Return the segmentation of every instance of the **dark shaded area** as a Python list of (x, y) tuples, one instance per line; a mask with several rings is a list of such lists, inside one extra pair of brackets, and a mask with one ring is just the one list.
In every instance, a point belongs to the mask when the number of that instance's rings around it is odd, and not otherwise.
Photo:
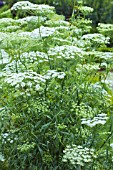
[(4, 4), (4, 2), (2, 1), (0, 1), (0, 6), (1, 8)]

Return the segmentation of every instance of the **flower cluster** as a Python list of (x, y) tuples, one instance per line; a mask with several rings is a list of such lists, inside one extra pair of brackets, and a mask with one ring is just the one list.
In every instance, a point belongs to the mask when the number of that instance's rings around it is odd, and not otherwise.
[(44, 22), (46, 19), (46, 17), (40, 16), (29, 16), (16, 20), (16, 22), (26, 21), (27, 23), (35, 21), (33, 22), (42, 21)]
[[(8, 169), (25, 169), (28, 167), (31, 169), (48, 169), (62, 169), (63, 166), (66, 169), (91, 169), (89, 168), (99, 169), (98, 167), (106, 156), (104, 153), (107, 148), (110, 157), (112, 150), (109, 145), (113, 148), (112, 140), (110, 145), (108, 139), (105, 144), (104, 140), (112, 132), (108, 132), (111, 122), (108, 115), (104, 113), (112, 112), (112, 90), (108, 85), (113, 88), (113, 76), (107, 72), (112, 68), (113, 58), (113, 52), (99, 52), (102, 51), (112, 51), (112, 48), (108, 48), (105, 44), (109, 43), (109, 38), (101, 34), (101, 32), (92, 34), (91, 29), (91, 20), (84, 17), (94, 10), (92, 8), (79, 6), (73, 7), (78, 10), (78, 17), (73, 16), (69, 20), (69, 22), (64, 20), (64, 16), (55, 14), (54, 7), (46, 5), (39, 5), (26, 1), (20, 1), (13, 5), (10, 12), (16, 16), (15, 19), (8, 18), (0, 19), (0, 47), (0, 120), (1, 124), (0, 137), (1, 148), (0, 157), (0, 166), (5, 157), (5, 163)], [(58, 156), (57, 152), (59, 146), (61, 149), (61, 139), (65, 147), (63, 152), (59, 148), (59, 157), (63, 159), (55, 160)], [(106, 131), (101, 133), (98, 128), (99, 126)], [(96, 159), (95, 154), (96, 152), (98, 157), (102, 156), (100, 160)], [(107, 160), (107, 163), (111, 164), (111, 158)], [(98, 138), (101, 146), (97, 145)], [(96, 128), (96, 135), (92, 134)], [(53, 164), (59, 161), (57, 168), (55, 164)], [(105, 169), (104, 162), (101, 169)], [(40, 155), (43, 164), (40, 164)], [(54, 147), (54, 154), (52, 152)], [(40, 133), (42, 137), (40, 139)], [(36, 161), (33, 159), (36, 157)], [(107, 32), (107, 27), (105, 31)]]
[(99, 23), (97, 28), (100, 33), (106, 36), (110, 36), (111, 37), (113, 33), (113, 24), (109, 24)]
[(18, 150), (19, 151), (23, 153), (26, 152), (30, 152), (28, 151), (32, 149), (35, 147), (35, 143), (33, 142), (29, 144), (28, 141), (27, 143), (20, 145), (19, 144), (17, 148)]
[(57, 56), (57, 58), (60, 58), (71, 59), (75, 58), (75, 56), (80, 54), (81, 57), (82, 51), (83, 53), (82, 49), (75, 46), (64, 45), (62, 46), (57, 46), (54, 48), (50, 48), (48, 52), (48, 55), (51, 56)]
[[(48, 62), (48, 58), (47, 54), (46, 54), (43, 52), (38, 51), (34, 52), (35, 51), (31, 51), (29, 52), (25, 52), (21, 54), (20, 55), (18, 58), (18, 54), (15, 54), (14, 57), (16, 58), (16, 62), (15, 60), (11, 61), (10, 57), (9, 59), (8, 56), (2, 55), (2, 57), (0, 61), (1, 65), (2, 63), (6, 63), (7, 61), (7, 65), (4, 67), (3, 71), (7, 73), (8, 74), (13, 72), (17, 72), (16, 71), (17, 68), (19, 72), (27, 70), (26, 69), (26, 67), (30, 69), (33, 68), (33, 63), (35, 67), (36, 66), (39, 64), (44, 62)], [(9, 62), (10, 61), (12, 62)]]
[(13, 142), (18, 140), (19, 139), (15, 136), (16, 137), (12, 137), (14, 136), (9, 133), (2, 133), (0, 137), (2, 141), (2, 143), (6, 144), (7, 143), (11, 143), (9, 144), (15, 143)]
[(52, 7), (48, 6), (50, 5), (43, 5), (45, 4), (41, 5), (34, 4), (28, 1), (20, 1), (16, 3), (12, 6), (11, 11), (26, 12), (31, 12), (31, 11), (38, 14), (39, 15), (45, 15), (46, 17), (47, 14), (54, 13), (54, 9), (56, 8)]
[(2, 31), (7, 32), (13, 32), (21, 29), (21, 27), (19, 26), (14, 25), (16, 26), (7, 26), (6, 28), (2, 29)]
[(83, 64), (77, 64), (77, 66), (76, 70), (79, 72), (83, 72), (84, 71), (85, 72), (90, 71), (90, 72), (95, 70), (99, 70), (99, 64), (93, 64), (93, 65), (88, 63), (86, 64), (81, 65)]
[(11, 86), (15, 86), (17, 88), (21, 87), (22, 88), (27, 87), (25, 88), (30, 88), (34, 86), (35, 86), (36, 91), (37, 89), (37, 84), (39, 88), (41, 83), (45, 83), (46, 81), (45, 77), (40, 75), (41, 74), (36, 74), (38, 73), (34, 72), (31, 70), (32, 71), (28, 71), (23, 73), (17, 73), (7, 74), (7, 77), (5, 78), (5, 82), (11, 85)]
[(76, 103), (72, 102), (72, 107), (71, 111), (75, 112), (77, 117), (81, 118), (80, 117), (86, 118), (90, 118), (93, 117), (96, 113), (96, 109), (91, 109), (93, 108), (89, 106), (84, 104), (85, 103), (80, 103), (79, 107)]
[[(79, 27), (78, 31), (79, 29), (79, 33), (81, 28), (81, 31), (80, 38), (82, 34), (83, 35), (90, 32), (91, 28), (91, 23), (93, 22), (89, 19), (79, 18), (77, 18), (75, 23), (74, 24), (78, 29)], [(75, 31), (76, 33), (76, 30)]]
[(15, 23), (15, 20), (11, 18), (1, 18), (0, 21), (0, 29), (4, 27), (10, 26)]
[(45, 79), (57, 78), (56, 77), (59, 79), (65, 79), (63, 78), (67, 75), (63, 72), (57, 72), (57, 70), (48, 70), (46, 76), (45, 74)]
[(83, 15), (87, 15), (91, 13), (92, 11), (93, 13), (93, 8), (86, 6), (79, 6), (78, 9), (81, 13), (82, 12)]
[(84, 119), (86, 118), (82, 119), (81, 120), (81, 124), (84, 124), (90, 127), (93, 127), (99, 124), (100, 124), (104, 125), (106, 122), (108, 118), (106, 114), (102, 113), (103, 114), (98, 114), (97, 116), (92, 119)]
[(6, 18), (0, 19), (0, 30), (4, 32), (13, 32), (19, 29), (21, 29), (21, 26), (28, 26), (30, 24), (38, 25), (44, 23), (45, 20), (46, 22), (47, 17), (43, 16), (29, 16), (19, 19), (15, 19), (17, 20), (10, 18)]
[(19, 33), (19, 36), (27, 36), (33, 38), (42, 38), (50, 36), (53, 34), (54, 34), (55, 30), (55, 28), (53, 28), (41, 26), (40, 28), (36, 29), (35, 29), (31, 32), (23, 32)]
[(32, 62), (38, 59), (44, 59), (48, 60), (48, 57), (46, 53), (38, 51), (35, 52), (33, 51), (29, 52), (26, 52), (21, 54), (20, 59), (21, 57), (21, 61), (26, 61), (27, 62), (28, 61)]
[(35, 23), (33, 24), (37, 23), (40, 24), (38, 23), (42, 23), (45, 22), (47, 18), (42, 16), (29, 16), (15, 20), (16, 25), (17, 24), (24, 25), (32, 23), (32, 24)]
[(74, 145), (70, 146), (67, 146), (65, 150), (64, 151), (63, 150), (64, 154), (62, 161), (64, 162), (68, 162), (68, 160), (70, 164), (75, 165), (79, 165), (83, 166), (87, 163), (88, 163), (92, 162), (95, 157), (96, 157), (94, 151), (95, 150), (90, 148)]
[(86, 56), (93, 56), (91, 57), (95, 56), (96, 59), (103, 59), (108, 61), (109, 59), (113, 59), (113, 53), (111, 52), (104, 52), (94, 51), (90, 51), (88, 52), (84, 52), (83, 55)]
[(104, 35), (97, 33), (93, 33), (95, 34), (87, 34), (82, 36), (81, 39), (86, 40), (88, 40), (94, 43), (101, 44), (108, 44), (109, 42), (109, 37), (105, 37)]

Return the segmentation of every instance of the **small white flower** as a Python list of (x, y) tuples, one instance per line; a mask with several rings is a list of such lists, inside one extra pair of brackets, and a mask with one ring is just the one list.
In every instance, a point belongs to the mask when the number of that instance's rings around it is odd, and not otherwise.
[(108, 118), (106, 114), (102, 113), (102, 114), (103, 115), (99, 114), (95, 117), (92, 119), (84, 119), (86, 118), (82, 119), (81, 120), (81, 124), (84, 124), (90, 127), (93, 127), (99, 124), (100, 124), (104, 125), (106, 122)]
[(15, 141), (11, 140), (10, 143), (13, 143)]
[(40, 88), (40, 85), (38, 83), (35, 87), (35, 89), (37, 92)]
[(10, 135), (8, 133), (4, 133), (2, 134), (3, 138), (6, 138)]
[(112, 148), (113, 150), (113, 143), (110, 144), (110, 145)]
[(63, 79), (65, 77), (65, 73), (61, 73), (63, 74), (58, 74), (58, 77), (59, 79)]
[(25, 83), (23, 82), (21, 82), (21, 86), (22, 88), (25, 87)]
[(27, 85), (31, 88), (32, 87), (32, 83), (30, 82), (28, 82)]
[(2, 154), (1, 152), (0, 155), (0, 161), (4, 162), (5, 160), (3, 155)]
[(15, 88), (19, 88), (19, 84), (18, 83), (15, 87)]

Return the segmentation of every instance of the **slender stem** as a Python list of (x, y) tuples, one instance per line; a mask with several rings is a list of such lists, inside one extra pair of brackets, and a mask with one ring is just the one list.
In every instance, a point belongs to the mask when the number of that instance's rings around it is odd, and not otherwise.
[(101, 149), (111, 138), (113, 134), (112, 130), (111, 132), (112, 124), (110, 127), (111, 134), (109, 134), (105, 141), (103, 143), (100, 147), (99, 149)]

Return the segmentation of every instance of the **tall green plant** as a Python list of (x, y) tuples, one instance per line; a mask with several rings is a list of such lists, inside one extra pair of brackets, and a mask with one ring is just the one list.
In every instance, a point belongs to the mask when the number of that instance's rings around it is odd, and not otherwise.
[[(113, 100), (112, 83), (109, 77), (109, 71), (111, 70), (113, 61), (113, 52), (100, 52), (98, 49), (106, 46), (110, 39), (99, 33), (91, 34), (89, 25), (91, 22), (86, 18), (86, 14), (92, 11), (92, 8), (83, 7), (81, 3), (77, 8), (84, 13), (83, 18), (79, 15), (75, 17), (75, 12), (69, 22), (65, 21), (63, 16), (58, 16), (50, 6), (37, 6), (29, 3), (25, 6), (25, 1), (23, 9), (20, 2), (15, 8), (18, 10), (28, 10), (32, 8), (38, 16), (24, 16), (24, 18), (13, 18), (0, 19), (0, 28), (1, 32), (0, 37), (0, 86), (0, 166), (2, 170), (48, 170), (68, 170), (80, 169), (87, 170), (100, 170), (113, 169), (112, 163), (113, 151), (112, 147), (113, 145), (113, 123), (112, 108)], [(42, 9), (39, 12), (36, 10), (40, 8)]]

